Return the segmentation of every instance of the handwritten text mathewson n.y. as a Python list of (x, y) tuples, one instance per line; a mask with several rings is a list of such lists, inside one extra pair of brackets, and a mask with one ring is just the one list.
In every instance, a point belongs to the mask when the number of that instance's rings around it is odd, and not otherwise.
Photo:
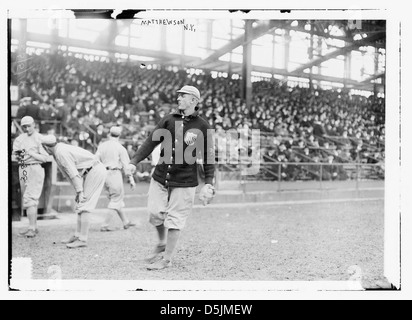
[(195, 26), (196, 25), (192, 24), (185, 23), (185, 19), (143, 19), (141, 20), (140, 21), (140, 25), (145, 26), (157, 25), (172, 26), (183, 26), (184, 30), (191, 31), (196, 31)]

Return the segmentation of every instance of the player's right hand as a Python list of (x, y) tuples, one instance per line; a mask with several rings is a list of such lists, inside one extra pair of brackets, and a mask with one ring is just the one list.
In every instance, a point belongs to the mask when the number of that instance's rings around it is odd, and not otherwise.
[(127, 165), (127, 169), (130, 173), (131, 174), (133, 175), (136, 171), (136, 166), (130, 163)]
[(205, 206), (211, 202), (215, 196), (215, 188), (210, 184), (205, 184), (201, 189), (199, 193), (199, 199), (204, 206)]
[(17, 152), (16, 150), (14, 154), (15, 156), (17, 161), (24, 161), (24, 159), (26, 155), (26, 151), (24, 150), (17, 150)]

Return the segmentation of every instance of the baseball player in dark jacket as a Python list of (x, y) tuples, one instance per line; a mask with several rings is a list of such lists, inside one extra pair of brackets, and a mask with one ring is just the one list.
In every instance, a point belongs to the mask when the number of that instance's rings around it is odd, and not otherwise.
[[(157, 270), (169, 267), (181, 232), (192, 209), (198, 183), (197, 160), (202, 158), (205, 176), (205, 184), (200, 191), (200, 195), (214, 195), (213, 181), (215, 168), (214, 163), (214, 146), (213, 133), (208, 123), (198, 115), (198, 104), (200, 100), (200, 93), (198, 89), (192, 86), (184, 86), (178, 91), (178, 112), (172, 113), (163, 117), (151, 134), (133, 156), (130, 163), (130, 167), (133, 173), (138, 163), (148, 157), (157, 145), (161, 144), (160, 158), (154, 170), (150, 184), (148, 196), (148, 209), (150, 217), (150, 223), (156, 227), (159, 242), (154, 251), (147, 259), (149, 270)], [(213, 197), (206, 197), (205, 205)]]

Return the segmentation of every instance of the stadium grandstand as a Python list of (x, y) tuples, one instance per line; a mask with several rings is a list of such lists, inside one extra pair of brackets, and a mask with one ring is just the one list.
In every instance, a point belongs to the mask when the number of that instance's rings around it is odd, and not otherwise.
[[(117, 124), (123, 128), (122, 141), (131, 155), (163, 116), (176, 108), (177, 89), (187, 84), (197, 86), (202, 96), (200, 112), (215, 130), (218, 141), (216, 148), (240, 149), (239, 140), (228, 141), (226, 133), (232, 129), (247, 135), (253, 130), (260, 130), (260, 144), (258, 155), (261, 162), (259, 174), (244, 178), (250, 180), (284, 181), (384, 179), (385, 139), (385, 60), (386, 22), (382, 20), (364, 20), (355, 22), (346, 20), (146, 19), (14, 19), (9, 21), (10, 63), (10, 110), (11, 140), (20, 133), (19, 118), (29, 114), (38, 121), (40, 133), (54, 133), (67, 142), (95, 151), (100, 141), (105, 139), (112, 125)], [(237, 179), (240, 165), (217, 161), (221, 179)], [(140, 172), (150, 172), (151, 166), (149, 160)], [(249, 145), (247, 156), (252, 151)], [(249, 158), (244, 158), (246, 167)]]

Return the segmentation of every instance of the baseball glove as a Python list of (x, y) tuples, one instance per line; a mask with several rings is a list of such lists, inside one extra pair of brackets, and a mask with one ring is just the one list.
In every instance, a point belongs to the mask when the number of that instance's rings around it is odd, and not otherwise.
[(200, 191), (199, 195), (199, 199), (204, 206), (205, 206), (211, 202), (215, 195), (215, 188), (210, 184), (205, 184)]

